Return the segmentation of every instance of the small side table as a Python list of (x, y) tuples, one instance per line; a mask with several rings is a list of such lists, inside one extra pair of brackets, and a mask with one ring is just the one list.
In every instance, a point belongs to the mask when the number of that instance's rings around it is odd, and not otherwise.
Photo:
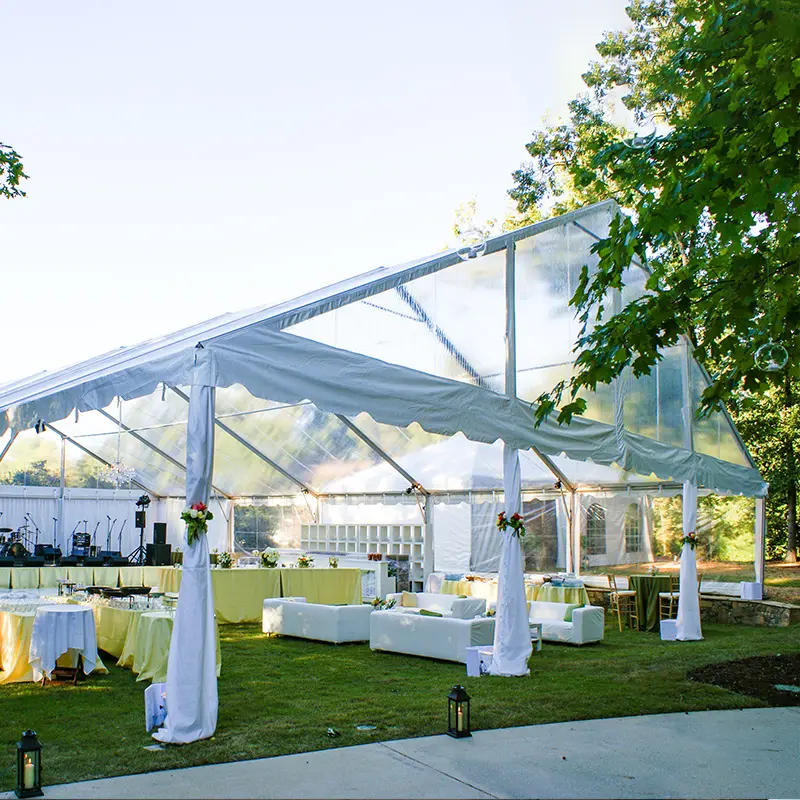
[(540, 652), (542, 648), (542, 623), (529, 623), (531, 641), (535, 646), (536, 652)]

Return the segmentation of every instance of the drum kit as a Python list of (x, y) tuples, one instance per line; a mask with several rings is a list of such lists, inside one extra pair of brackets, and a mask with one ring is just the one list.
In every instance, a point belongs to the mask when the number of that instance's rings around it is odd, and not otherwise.
[[(11, 557), (17, 560), (24, 559), (34, 552), (38, 543), (40, 531), (30, 515), (26, 513), (24, 524), (18, 528), (0, 527), (0, 557)], [(34, 532), (29, 532), (32, 525)]]

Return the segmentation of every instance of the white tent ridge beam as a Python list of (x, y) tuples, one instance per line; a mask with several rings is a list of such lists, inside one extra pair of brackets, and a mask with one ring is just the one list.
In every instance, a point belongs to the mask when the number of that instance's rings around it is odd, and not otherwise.
[[(105, 459), (84, 446), (71, 437), (55, 428), (52, 424), (48, 423), (48, 428), (65, 440), (69, 442), (88, 455), (108, 467), (113, 467), (113, 465)], [(145, 485), (133, 477), (130, 482), (136, 485), (149, 494), (158, 499), (163, 499), (163, 496), (159, 493)]]
[[(270, 327), (280, 329), (333, 309), (354, 303), (413, 280), (463, 262), (453, 250), (442, 254), (389, 268), (383, 267), (339, 282), (278, 305), (258, 308), (235, 314), (225, 314), (191, 327), (128, 347), (119, 348), (92, 359), (28, 378), (0, 387), (0, 411), (45, 396), (51, 395), (77, 383), (83, 383), (106, 374), (117, 372), (144, 358), (148, 360), (177, 353), (201, 341), (205, 343), (268, 322)], [(574, 220), (603, 209), (618, 210), (615, 200), (607, 200), (500, 235), (487, 241), (486, 254), (504, 250), (509, 244), (569, 224)]]
[[(299, 479), (284, 469), (246, 439), (220, 420), (215, 417), (214, 424), (248, 450), (254, 455), (283, 476), (301, 488), (303, 492), (310, 494), (317, 498), (318, 493)], [(190, 398), (175, 386), (168, 387), (177, 395), (188, 403)]]
[[(157, 454), (178, 468), (185, 473), (186, 471), (186, 466), (153, 443), (143, 437), (133, 429), (115, 417), (104, 409), (98, 409), (99, 413), (117, 425), (128, 434)], [(215, 493), (228, 499), (232, 499), (233, 495), (220, 489), (212, 484), (211, 487)]]
[(338, 413), (334, 415), (350, 430), (373, 450), (376, 454), (410, 483), (413, 488), (417, 489), (425, 495), (431, 494), (382, 448), (347, 417)]

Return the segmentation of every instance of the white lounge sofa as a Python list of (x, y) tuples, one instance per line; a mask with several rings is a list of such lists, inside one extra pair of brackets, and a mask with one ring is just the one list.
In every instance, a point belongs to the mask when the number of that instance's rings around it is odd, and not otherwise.
[(565, 621), (564, 616), (571, 605), (564, 603), (534, 601), (530, 603), (529, 622), (542, 624), (542, 637), (543, 641), (562, 642), (577, 645), (601, 641), (604, 636), (604, 609), (598, 606), (585, 606), (572, 609), (572, 621)]
[[(491, 645), (494, 637), (494, 619), (481, 616), (485, 610), (485, 600), (478, 598), (460, 598), (456, 596), (430, 593), (416, 593), (417, 606), (400, 606), (402, 594), (387, 595), (387, 600), (395, 599), (397, 604), (393, 609), (374, 612), (370, 618), (370, 649), (401, 653), (457, 662), (466, 663), (466, 648), (472, 646)], [(421, 609), (442, 614), (442, 616), (427, 616), (420, 613)]]
[(370, 627), (369, 620), (373, 608), (368, 605), (347, 605), (339, 606), (309, 603), (305, 602), (305, 598), (268, 598), (263, 600), (262, 631), (269, 634), (276, 634), (336, 643), (368, 641), (370, 637)]

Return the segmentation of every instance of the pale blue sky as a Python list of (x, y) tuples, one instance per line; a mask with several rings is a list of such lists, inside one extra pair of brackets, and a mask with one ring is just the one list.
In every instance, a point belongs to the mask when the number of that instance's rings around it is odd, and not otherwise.
[(75, 361), (222, 313), (281, 300), (383, 264), (395, 264), (439, 250), (448, 243), (456, 205), (476, 196), (480, 216), (503, 215), (512, 173), (526, 157), (524, 145), (545, 114), (556, 117), (582, 85), (580, 78), (603, 31), (625, 27), (624, 0), (494, 0), (407, 0), (403, 3), (310, 0), (290, 6), (268, 0), (99, 2), (51, 0), (7, 0), (3, 5), (4, 79), (0, 109), (0, 140), (17, 148), (25, 158), (28, 198), (0, 203), (3, 347), (0, 356), (0, 382)]

